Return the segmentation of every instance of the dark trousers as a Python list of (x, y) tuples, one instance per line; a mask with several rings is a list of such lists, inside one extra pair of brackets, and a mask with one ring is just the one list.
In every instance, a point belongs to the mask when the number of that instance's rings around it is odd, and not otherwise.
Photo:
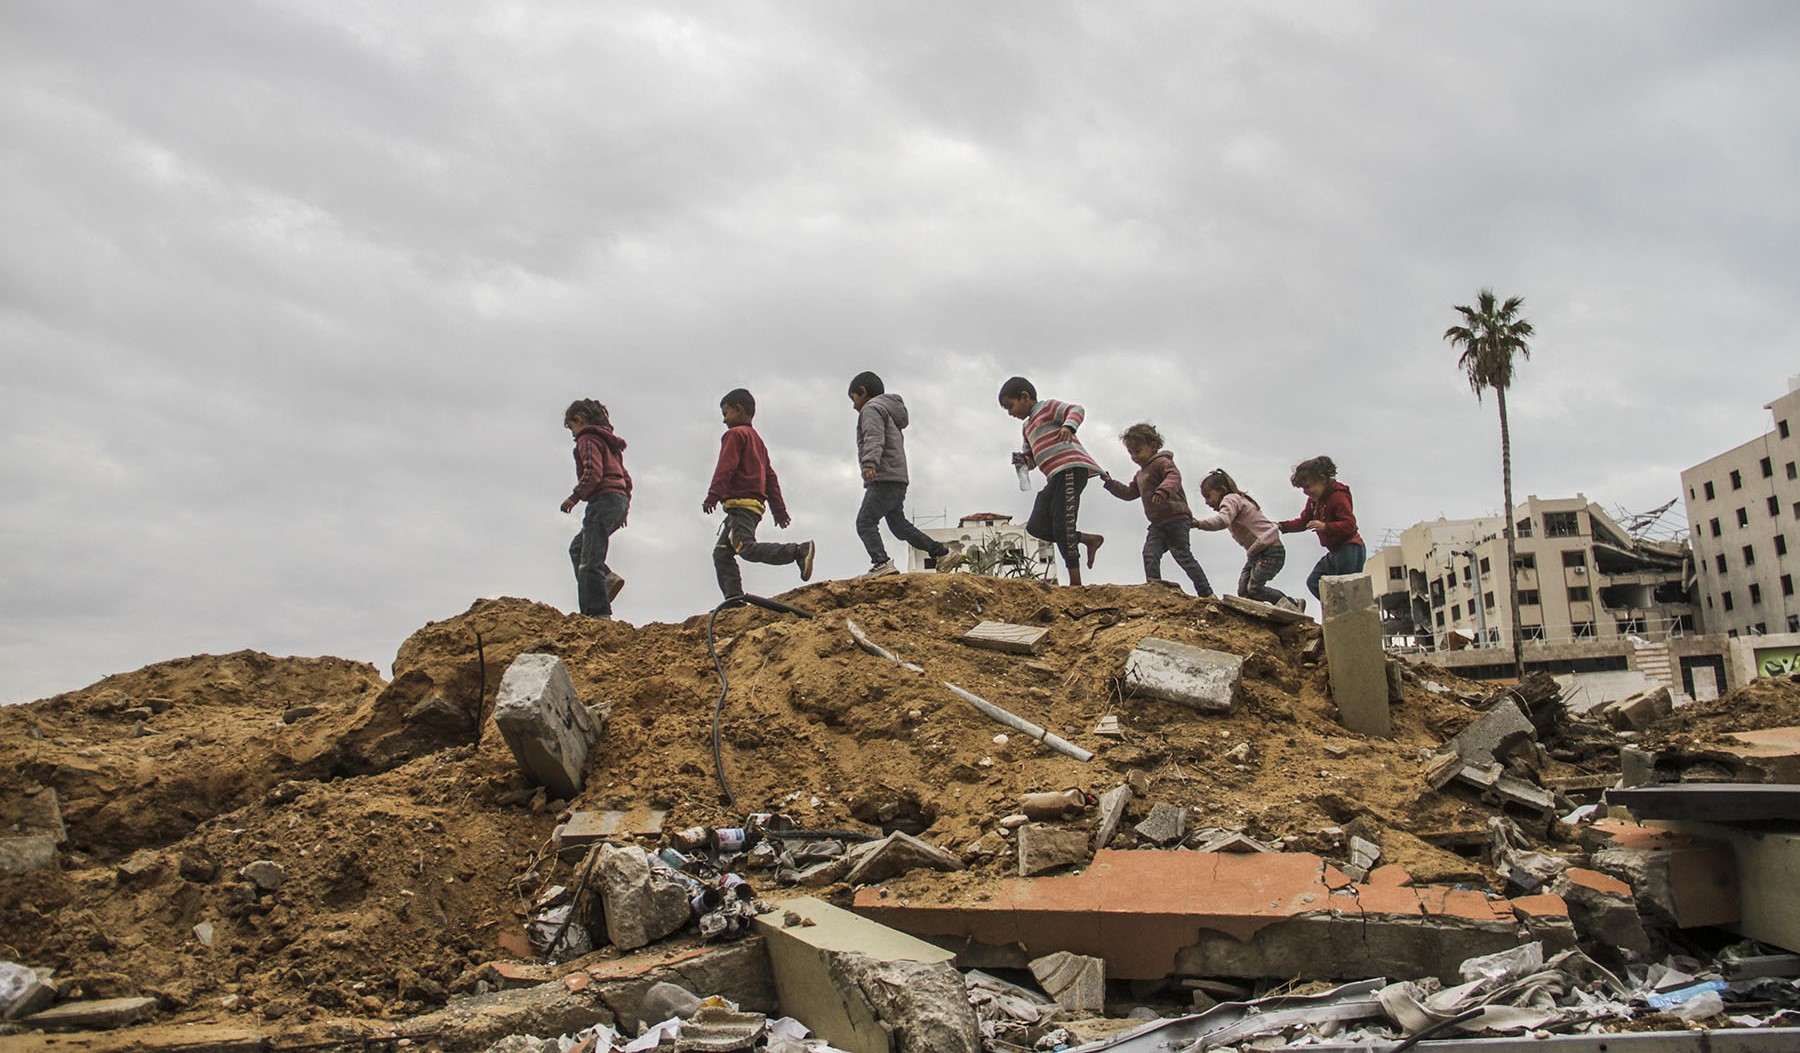
[(1319, 560), (1307, 578), (1308, 590), (1316, 597), (1320, 596), (1318, 581), (1324, 576), (1361, 574), (1366, 558), (1366, 549), (1363, 544), (1352, 542), (1327, 551), (1326, 555)]
[(1160, 565), (1165, 554), (1172, 555), (1177, 565), (1188, 575), (1199, 597), (1212, 596), (1214, 592), (1200, 564), (1191, 552), (1190, 535), (1191, 525), (1186, 517), (1159, 523), (1150, 523), (1143, 551), (1143, 559), (1147, 581), (1161, 581)]
[(611, 535), (623, 526), (628, 516), (629, 496), (622, 493), (602, 493), (586, 502), (582, 528), (570, 545), (570, 555), (577, 583), (579, 612), (586, 616), (609, 617), (612, 612), (607, 581), (612, 572), (606, 564)]
[(1077, 466), (1057, 473), (1036, 496), (1033, 509), (1027, 523), (1027, 533), (1034, 538), (1052, 542), (1061, 553), (1066, 567), (1078, 566), (1080, 536), (1077, 523), (1081, 494), (1088, 482), (1088, 471)]
[(1286, 556), (1285, 548), (1279, 541), (1248, 557), (1239, 577), (1237, 591), (1238, 595), (1263, 602), (1273, 604), (1287, 598), (1285, 594), (1267, 584), (1284, 567)]
[(856, 533), (864, 545), (873, 565), (883, 564), (889, 559), (878, 526), (883, 520), (897, 539), (923, 551), (935, 558), (949, 554), (948, 546), (929, 538), (902, 514), (908, 483), (876, 481), (866, 485), (864, 497), (855, 520)]
[(737, 560), (774, 565), (799, 563), (802, 548), (799, 544), (757, 542), (756, 531), (762, 517), (746, 509), (726, 508), (724, 522), (718, 535), (713, 554), (718, 584), (725, 598), (745, 594)]

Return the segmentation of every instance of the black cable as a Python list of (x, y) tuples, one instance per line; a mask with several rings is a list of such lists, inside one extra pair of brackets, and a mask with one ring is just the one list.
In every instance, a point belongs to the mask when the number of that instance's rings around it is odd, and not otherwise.
[(1387, 1053), (1400, 1053), (1413, 1048), (1429, 1037), (1447, 1030), (1482, 1014), (1486, 1006), (1482, 1006), (1469, 1010), (1447, 1019), (1438, 1022), (1408, 1037), (1395, 1046), (1389, 1047)]
[(749, 604), (779, 613), (788, 613), (809, 619), (813, 617), (811, 613), (775, 600), (748, 594), (741, 594), (724, 599), (713, 608), (707, 624), (707, 648), (721, 682), (721, 689), (714, 708), (712, 724), (712, 750), (716, 774), (725, 804), (736, 807), (735, 797), (729, 787), (723, 768), (720, 729), (721, 716), (729, 685), (727, 677), (716, 648), (714, 630), (717, 615), (722, 609)]

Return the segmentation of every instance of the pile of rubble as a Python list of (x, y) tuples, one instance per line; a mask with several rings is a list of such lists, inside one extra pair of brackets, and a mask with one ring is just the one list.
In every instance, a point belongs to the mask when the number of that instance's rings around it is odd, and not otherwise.
[(155, 1048), (210, 1027), (283, 1044), (400, 1041), (437, 1049), (1174, 1049), (1382, 1039), (1448, 1030), (1503, 1033), (1786, 1024), (1800, 932), (1757, 888), (1786, 862), (1770, 826), (1799, 818), (1777, 794), (1754, 834), (1694, 809), (1695, 782), (1791, 783), (1800, 684), (1758, 683), (1735, 721), (1731, 701), (1672, 710), (1655, 697), (1576, 716), (1547, 677), (1497, 690), (1383, 656), (1367, 578), (1329, 581), (1322, 624), (1245, 600), (1196, 601), (1162, 585), (1067, 589), (957, 574), (823, 584), (679, 626), (593, 622), (519, 600), (486, 601), (407, 640), (389, 682), (357, 663), (246, 654), (179, 659), (1, 714), (0, 1005), (30, 1028), (134, 1025), (120, 1048)]

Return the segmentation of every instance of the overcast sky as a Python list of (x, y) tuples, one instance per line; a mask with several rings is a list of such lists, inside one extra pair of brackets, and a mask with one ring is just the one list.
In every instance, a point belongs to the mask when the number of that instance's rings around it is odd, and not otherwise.
[[(561, 411), (578, 396), (609, 404), (638, 489), (612, 565), (629, 579), (618, 613), (633, 622), (683, 619), (717, 602), (709, 552), (716, 524), (698, 510), (718, 448), (720, 394), (748, 386), (796, 519), (780, 540), (818, 539), (822, 577), (867, 569), (850, 521), (859, 498), (847, 380), (872, 368), (909, 402), (914, 513), (1027, 512), (1007, 460), (1019, 431), (995, 400), (1011, 373), (1088, 408), (1085, 442), (1116, 473), (1131, 467), (1113, 436), (1138, 419), (1159, 424), (1191, 481), (1220, 464), (1282, 517), (1300, 510), (1287, 470), (1318, 452), (1336, 458), (1370, 540), (1424, 518), (1484, 515), (1500, 507), (1498, 417), (1470, 392), (1441, 333), (1483, 286), (1522, 297), (1539, 334), (1511, 395), (1517, 495), (1574, 494), (1638, 512), (1678, 496), (1678, 472), (1770, 428), (1763, 406), (1800, 370), (1800, 5), (1782, 2), (1230, 3), (711, 3), (5, 0), (0, 23), (0, 702), (28, 701), (169, 658), (244, 649), (389, 662), (407, 634), (489, 595), (576, 604), (566, 547), (580, 520), (557, 510), (574, 478)], [(1093, 489), (1083, 521), (1110, 538), (1094, 580), (1141, 581), (1142, 511)], [(1242, 554), (1224, 535), (1195, 535), (1215, 584), (1234, 585)], [(1320, 549), (1302, 534), (1277, 585), (1298, 593)], [(749, 568), (747, 587), (771, 595), (798, 584), (792, 568)]]

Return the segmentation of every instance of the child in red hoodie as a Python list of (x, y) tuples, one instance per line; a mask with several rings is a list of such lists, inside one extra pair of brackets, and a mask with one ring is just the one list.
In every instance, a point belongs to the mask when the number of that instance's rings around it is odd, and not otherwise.
[(1352, 575), (1362, 572), (1366, 556), (1366, 547), (1358, 532), (1350, 488), (1336, 480), (1337, 467), (1329, 456), (1318, 456), (1302, 462), (1293, 469), (1290, 484), (1308, 494), (1308, 501), (1299, 517), (1277, 524), (1282, 533), (1295, 533), (1306, 529), (1315, 532), (1326, 552), (1307, 577), (1307, 587), (1315, 597), (1320, 597), (1319, 578), (1329, 575)]
[(627, 442), (613, 434), (608, 408), (593, 399), (581, 399), (571, 404), (565, 413), (565, 426), (575, 438), (574, 456), (579, 480), (560, 508), (569, 514), (579, 502), (587, 501), (582, 528), (569, 547), (577, 582), (579, 613), (590, 617), (611, 618), (613, 600), (626, 583), (606, 565), (611, 535), (626, 524), (633, 481), (622, 461)]
[(709, 515), (722, 504), (726, 519), (719, 533), (713, 553), (718, 583), (725, 598), (744, 595), (738, 559), (767, 564), (798, 564), (801, 581), (811, 580), (816, 547), (811, 540), (797, 544), (757, 542), (755, 534), (766, 507), (778, 527), (786, 529), (791, 521), (767, 448), (752, 425), (756, 403), (750, 392), (741, 388), (728, 392), (721, 401), (720, 410), (727, 429), (721, 440), (721, 449), (712, 481), (701, 508)]

